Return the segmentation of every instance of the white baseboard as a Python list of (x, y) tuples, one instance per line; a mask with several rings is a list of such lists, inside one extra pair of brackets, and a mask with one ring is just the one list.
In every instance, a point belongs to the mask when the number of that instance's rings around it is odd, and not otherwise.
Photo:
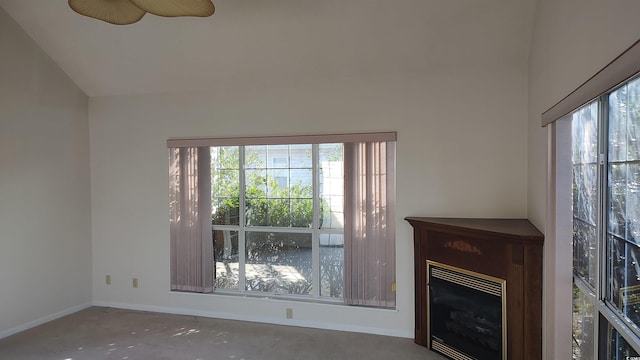
[(103, 302), (99, 301), (93, 303), (94, 306), (107, 307), (122, 309), (153, 312), (204, 317), (253, 322), (273, 324), (278, 325), (295, 326), (322, 329), (353, 332), (408, 338), (413, 338), (414, 334), (410, 332), (392, 330), (381, 328), (355, 326), (340, 324), (309, 321), (290, 319), (283, 319), (277, 318), (248, 316), (240, 314), (198, 310), (193, 309), (166, 307), (162, 307), (136, 304)]
[(84, 303), (86, 304), (81, 304), (40, 318), (17, 326), (8, 329), (0, 332), (0, 339), (10, 336), (22, 331), (41, 325), (48, 322), (59, 318), (79, 311), (87, 308), (91, 306), (91, 303)]

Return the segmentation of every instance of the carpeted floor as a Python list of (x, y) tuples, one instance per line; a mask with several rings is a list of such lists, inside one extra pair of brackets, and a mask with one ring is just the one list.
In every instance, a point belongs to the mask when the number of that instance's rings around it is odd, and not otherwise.
[(83, 360), (116, 359), (121, 360), (154, 359), (183, 359), (187, 360), (224, 359), (244, 360), (255, 359), (265, 360), (308, 359), (368, 359), (439, 360), (444, 358), (417, 345), (410, 339), (364, 334), (206, 318), (125, 310), (100, 307), (92, 307), (0, 340), (0, 360)]

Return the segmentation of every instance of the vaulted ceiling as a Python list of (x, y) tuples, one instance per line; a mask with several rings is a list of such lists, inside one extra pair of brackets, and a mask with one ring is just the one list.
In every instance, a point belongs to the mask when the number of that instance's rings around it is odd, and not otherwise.
[(400, 74), (404, 76), (451, 67), (495, 68), (507, 66), (526, 67), (535, 0), (214, 0), (217, 12), (209, 18), (165, 18), (147, 15), (139, 22), (131, 25), (117, 26), (78, 15), (67, 6), (67, 0), (0, 0), (0, 5), (76, 83), (89, 97), (141, 93), (192, 90), (240, 84), (259, 84), (282, 85), (322, 78), (386, 76)]

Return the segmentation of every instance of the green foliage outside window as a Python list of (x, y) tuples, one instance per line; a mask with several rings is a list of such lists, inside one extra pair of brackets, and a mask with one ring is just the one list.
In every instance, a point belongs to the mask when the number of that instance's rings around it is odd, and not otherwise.
[[(216, 147), (212, 156), (212, 225), (225, 225), (246, 226), (245, 245), (246, 264), (258, 265), (261, 272), (259, 276), (245, 278), (246, 289), (250, 291), (285, 293), (303, 295), (310, 294), (312, 287), (312, 262), (311, 253), (312, 243), (310, 234), (272, 231), (251, 231), (251, 227), (311, 228), (313, 223), (313, 186), (300, 183), (288, 184), (292, 177), (288, 176), (285, 186), (274, 177), (264, 165), (260, 165), (260, 157), (254, 152), (247, 152), (243, 163), (257, 166), (244, 172), (245, 224), (240, 224), (240, 166), (239, 147)], [(341, 248), (325, 249), (321, 257), (320, 276), (321, 294), (336, 297), (342, 296), (342, 280), (343, 258)], [(303, 278), (294, 282), (284, 283), (275, 280), (277, 275), (268, 273), (274, 269), (261, 265), (281, 265), (293, 267)], [(232, 288), (237, 285), (233, 279), (224, 277), (217, 280), (217, 286)], [(224, 262), (235, 261), (231, 258), (222, 256), (221, 250), (222, 244), (216, 244), (216, 258)], [(320, 213), (331, 210), (320, 201)], [(303, 168), (278, 168), (286, 172), (290, 170), (306, 170)], [(238, 252), (237, 243), (233, 243), (233, 254)], [(311, 157), (311, 153), (307, 152), (300, 156)], [(334, 154), (338, 161), (341, 153)]]
[[(293, 184), (287, 187), (280, 187), (278, 182), (275, 178), (261, 175), (256, 172), (246, 172), (245, 187), (246, 209), (246, 224), (252, 226), (297, 227), (310, 227), (313, 219), (313, 189), (311, 185)], [(240, 187), (239, 180), (238, 147), (220, 147), (215, 166), (212, 167), (212, 196), (214, 212), (212, 216), (213, 225), (239, 225), (239, 201)], [(252, 162), (252, 159), (247, 159), (246, 162)]]

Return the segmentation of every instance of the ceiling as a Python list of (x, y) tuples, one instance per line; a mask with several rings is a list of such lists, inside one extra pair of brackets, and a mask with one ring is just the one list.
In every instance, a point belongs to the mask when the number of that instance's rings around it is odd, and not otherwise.
[(78, 85), (88, 96), (102, 96), (143, 93), (192, 90), (250, 84), (286, 85), (298, 82), (345, 77), (365, 77), (426, 72), (452, 66), (481, 67), (526, 66), (535, 0), (214, 0), (217, 12), (209, 18), (165, 18), (147, 15), (139, 22), (131, 25), (117, 26), (78, 15), (67, 6), (67, 0), (0, 0), (0, 5)]

